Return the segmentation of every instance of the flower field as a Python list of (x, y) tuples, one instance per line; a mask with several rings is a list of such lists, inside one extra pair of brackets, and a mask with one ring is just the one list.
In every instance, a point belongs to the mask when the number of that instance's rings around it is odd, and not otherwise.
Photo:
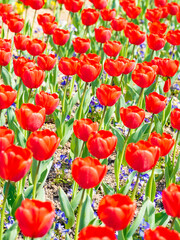
[(0, 217), (0, 240), (149, 240), (180, 240), (180, 81), (180, 4), (178, 0), (45, 0), (1, 0), (0, 7)]

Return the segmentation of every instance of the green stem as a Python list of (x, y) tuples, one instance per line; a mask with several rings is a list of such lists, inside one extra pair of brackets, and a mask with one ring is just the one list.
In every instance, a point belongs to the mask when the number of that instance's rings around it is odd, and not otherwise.
[(157, 91), (158, 81), (159, 75), (157, 75), (155, 85), (155, 91)]
[(177, 145), (180, 132), (180, 130), (178, 130), (176, 137), (176, 139), (173, 152), (172, 165), (174, 168), (174, 164), (176, 152)]
[(26, 10), (25, 9), (25, 13), (24, 26), (23, 32), (25, 35), (25, 29), (27, 17), (28, 6), (25, 6)]
[(128, 53), (129, 41), (127, 38), (126, 50), (125, 55), (125, 59), (127, 57)]
[(88, 82), (86, 82), (85, 86), (82, 97), (80, 107), (79, 115), (78, 119), (81, 119), (82, 112), (84, 100), (86, 91), (88, 84)]
[(36, 195), (36, 189), (37, 185), (38, 175), (39, 170), (41, 161), (39, 161), (38, 164), (36, 171), (34, 182), (33, 193), (33, 199), (35, 199)]
[(174, 222), (175, 224), (176, 217), (174, 217), (173, 219), (172, 217), (172, 222), (170, 228), (171, 231), (173, 228)]
[(152, 195), (151, 197), (152, 191), (152, 185), (154, 177), (155, 166), (152, 170), (150, 178), (149, 187), (148, 192), (148, 196), (151, 201), (152, 201)]
[(2, 66), (0, 66), (0, 80), (2, 77)]
[(18, 88), (17, 97), (17, 108), (19, 108), (20, 107), (19, 102), (19, 98), (20, 90), (22, 83), (21, 77), (20, 79)]
[(67, 88), (68, 84), (69, 76), (67, 76), (66, 84), (64, 90), (63, 100), (62, 105), (62, 113), (64, 113), (65, 109), (65, 101), (67, 93)]
[(148, 138), (150, 136), (152, 128), (152, 126), (154, 118), (154, 114), (152, 114), (151, 122), (150, 123), (150, 127), (148, 133)]
[(46, 54), (48, 54), (48, 44), (50, 35), (47, 35), (46, 46)]
[(78, 210), (76, 224), (75, 235), (74, 240), (77, 240), (78, 239), (78, 235), (80, 222), (81, 213), (82, 209), (82, 205), (85, 193), (85, 189), (83, 189), (83, 190), (80, 202)]
[(4, 197), (3, 204), (1, 212), (1, 217), (0, 232), (0, 240), (4, 239), (3, 238), (3, 234), (4, 222), (5, 212), (6, 202), (9, 190), (10, 185), (10, 181), (8, 181), (6, 186), (5, 193)]
[(31, 97), (32, 88), (30, 88), (29, 93), (28, 99), (27, 102), (28, 104)]
[(132, 60), (134, 58), (134, 54), (135, 48), (136, 45), (133, 45), (133, 48), (131, 58)]
[(79, 156), (80, 157), (82, 157), (84, 146), (85, 148), (85, 142), (83, 142)]
[[(163, 111), (162, 124), (164, 128), (165, 123), (165, 119), (166, 107)], [(165, 98), (167, 94), (168, 93), (165, 93)]]
[(107, 107), (108, 106), (105, 106), (103, 112), (101, 119), (101, 121), (99, 126), (99, 130), (101, 130), (101, 129), (104, 119)]
[(114, 77), (114, 75), (111, 80), (111, 84), (109, 85), (113, 85)]
[(131, 129), (129, 129), (127, 136), (126, 136), (124, 144), (121, 155), (118, 166), (117, 176), (116, 177), (116, 182), (117, 186), (116, 189), (118, 193), (119, 190), (119, 178), (121, 166), (124, 156), (125, 150), (127, 145), (128, 139), (130, 135), (131, 131)]
[(141, 89), (141, 90), (138, 101), (137, 105), (140, 109), (142, 105), (142, 101), (144, 94), (144, 90), (146, 89), (142, 88)]
[(150, 61), (153, 59), (154, 51), (155, 50), (152, 50), (151, 57), (150, 56)]
[(140, 172), (138, 172), (136, 182), (132, 193), (131, 200), (134, 200), (135, 199), (136, 191), (137, 193), (138, 184), (140, 176)]
[(30, 36), (32, 40), (33, 30), (35, 21), (37, 10), (35, 10), (32, 24), (31, 31), (31, 35)]

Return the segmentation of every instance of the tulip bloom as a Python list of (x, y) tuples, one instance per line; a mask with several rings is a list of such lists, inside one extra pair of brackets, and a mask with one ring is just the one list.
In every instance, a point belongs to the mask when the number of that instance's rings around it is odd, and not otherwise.
[(127, 23), (126, 19), (125, 19), (121, 17), (120, 17), (116, 19), (114, 18), (111, 22), (111, 26), (113, 29), (113, 30), (117, 31), (121, 31), (125, 29)]
[(147, 39), (148, 47), (153, 50), (156, 51), (160, 50), (161, 49), (165, 46), (166, 40), (165, 35), (161, 34), (156, 34), (150, 33), (152, 34), (147, 35)]
[(129, 37), (128, 35), (129, 41), (130, 43), (135, 45), (139, 45), (143, 43), (145, 41), (146, 37), (146, 33), (142, 31), (134, 29), (133, 29), (129, 31)]
[(12, 145), (14, 141), (14, 131), (3, 126), (0, 126), (0, 152), (3, 151), (5, 151), (8, 147)]
[(83, 9), (81, 13), (81, 16), (82, 24), (86, 26), (94, 25), (98, 20), (100, 13), (94, 9), (88, 8), (87, 9)]
[(21, 77), (21, 76), (23, 72), (26, 68), (31, 68), (35, 66), (35, 62), (34, 60), (30, 60), (23, 57), (19, 57), (18, 59), (13, 59), (13, 64), (14, 72), (16, 76)]
[(176, 15), (177, 21), (179, 24), (180, 22), (180, 6), (179, 9)]
[(99, 10), (103, 9), (107, 7), (108, 1), (106, 0), (93, 0), (94, 7)]
[(40, 106), (36, 106), (30, 103), (26, 104), (22, 104), (20, 109), (16, 109), (15, 112), (17, 120), (20, 126), (25, 130), (31, 131), (33, 132), (41, 128), (45, 121), (45, 108), (43, 108)]
[(140, 7), (131, 5), (128, 5), (125, 9), (126, 14), (128, 17), (132, 19), (136, 19), (140, 14), (142, 10)]
[(134, 129), (138, 128), (142, 123), (144, 121), (145, 115), (145, 111), (136, 106), (130, 106), (126, 108), (122, 107), (120, 109), (120, 116), (123, 123), (127, 128)]
[(34, 200), (26, 199), (24, 200), (23, 200), (20, 207), (16, 210), (15, 215), (16, 219), (17, 219), (20, 229), (24, 236), (28, 237), (35, 238), (43, 237), (50, 229), (53, 223), (53, 222), (55, 215), (55, 209), (53, 203), (49, 201), (45, 202), (42, 202), (38, 200)]
[(10, 61), (12, 56), (11, 49), (9, 48), (0, 48), (0, 66), (7, 66), (8, 65)]
[(76, 120), (74, 121), (73, 125), (73, 129), (75, 136), (79, 139), (83, 140), (85, 142), (87, 141), (89, 137), (92, 132), (97, 132), (98, 130), (99, 124), (96, 122), (94, 122), (90, 119), (86, 119), (82, 118), (84, 119)]
[(153, 92), (151, 93), (147, 96), (146, 97), (145, 102), (146, 106), (146, 110), (151, 113), (156, 114), (160, 113), (161, 112), (165, 109), (167, 101), (167, 98), (162, 95), (161, 95), (156, 92)]
[(56, 17), (48, 13), (43, 13), (45, 14), (38, 14), (37, 18), (38, 24), (42, 26), (43, 24), (51, 22), (52, 24), (54, 22)]
[(109, 9), (105, 8), (100, 11), (102, 19), (104, 20), (102, 21), (110, 21), (115, 18), (116, 14), (116, 9)]
[(80, 54), (84, 53), (88, 51), (90, 47), (90, 41), (91, 43), (90, 39), (86, 39), (78, 37), (76, 38), (72, 41), (74, 50), (75, 52)]
[(124, 72), (126, 65), (126, 64), (118, 59), (114, 60), (115, 59), (106, 59), (106, 61), (104, 63), (104, 70), (111, 76), (119, 76)]
[(38, 39), (34, 39), (29, 41), (28, 42), (26, 46), (28, 53), (32, 55), (32, 56), (36, 56), (42, 54), (46, 48), (46, 43), (45, 43)]
[(180, 204), (180, 185), (177, 185), (173, 183), (171, 184), (170, 184), (168, 188), (167, 188), (162, 191), (162, 199), (164, 208), (168, 216), (169, 214), (170, 216), (180, 218), (180, 210), (179, 206)]
[(58, 67), (61, 72), (65, 75), (69, 76), (70, 75), (75, 75), (77, 71), (77, 65), (79, 60), (77, 58), (73, 57), (69, 58), (65, 57), (62, 57), (59, 62), (59, 63)]
[(69, 39), (70, 35), (70, 32), (67, 30), (56, 28), (54, 32), (53, 33), (53, 42), (57, 45), (62, 46), (66, 44)]
[(3, 13), (9, 13), (13, 11), (13, 6), (10, 4), (6, 4), (0, 3), (0, 15), (1, 17)]
[(117, 87), (119, 86), (114, 85), (114, 86), (103, 84), (102, 83), (98, 89), (97, 87), (96, 95), (101, 105), (106, 106), (112, 106), (117, 102), (121, 95), (121, 88)]
[(106, 165), (102, 165), (99, 160), (91, 157), (88, 157), (84, 158), (77, 158), (73, 161), (71, 169), (72, 171), (72, 175), (73, 179), (77, 182), (80, 187), (84, 189), (88, 189), (96, 187), (102, 180), (106, 174), (107, 172), (107, 167)]
[(171, 79), (169, 78), (165, 81), (163, 89), (164, 93), (167, 93), (169, 90), (171, 86)]
[(39, 94), (37, 93), (35, 97), (35, 101), (36, 105), (38, 105), (45, 108), (47, 116), (48, 115), (49, 115), (53, 113), (56, 109), (59, 104), (59, 98), (58, 94), (54, 93), (53, 94), (47, 93), (43, 91), (42, 90)]
[(14, 181), (12, 182), (17, 182), (23, 178), (26, 175), (30, 168), (32, 163), (32, 153), (29, 149), (14, 145), (10, 145), (6, 150), (0, 152), (0, 166), (1, 164), (0, 173), (0, 177), (4, 179), (5, 180)]
[(168, 229), (168, 228), (161, 226), (156, 227), (154, 230), (148, 229), (146, 229), (144, 233), (144, 240), (161, 240), (159, 239), (168, 240), (172, 239), (175, 240), (179, 240), (180, 238), (180, 234), (177, 232), (173, 230)]
[(154, 22), (159, 21), (162, 15), (162, 11), (161, 8), (156, 8), (152, 9), (147, 9), (145, 14), (145, 18), (152, 22)]
[(130, 167), (139, 172), (145, 172), (154, 168), (160, 156), (160, 151), (159, 147), (153, 145), (147, 141), (142, 140), (135, 143), (129, 143), (126, 149), (125, 156), (126, 161)]
[(154, 3), (156, 7), (162, 7), (166, 6), (167, 2), (167, 0), (155, 0)]
[(45, 2), (44, 0), (30, 0), (29, 2), (29, 6), (35, 10), (39, 10), (40, 9), (44, 6)]
[(95, 80), (99, 75), (101, 71), (101, 67), (102, 67), (100, 63), (96, 62), (90, 62), (87, 60), (83, 60), (85, 61), (80, 60), (77, 65), (77, 74), (83, 81), (87, 82), (91, 82)]
[(180, 45), (180, 30), (177, 30), (173, 31), (175, 30), (172, 30), (168, 31), (168, 32), (166, 36), (167, 41), (171, 44), (175, 46), (176, 46)]
[(42, 26), (42, 27), (44, 34), (51, 35), (52, 35), (57, 27), (57, 22), (52, 22), (54, 23), (48, 22), (46, 24), (45, 22)]
[(14, 102), (16, 98), (17, 94), (16, 90), (12, 89), (12, 87), (11, 86), (2, 84), (1, 86), (0, 84), (0, 109), (6, 109), (10, 107)]
[(176, 15), (178, 13), (179, 7), (178, 3), (175, 2), (171, 2), (167, 4), (168, 12), (170, 15)]
[(108, 41), (104, 44), (103, 49), (103, 50), (106, 54), (107, 55), (111, 57), (116, 57), (118, 55), (122, 48), (122, 46), (121, 42), (115, 41)]
[(134, 69), (136, 64), (135, 60), (131, 60), (127, 58), (125, 58), (121, 56), (117, 59), (121, 62), (124, 62), (125, 64), (125, 70), (124, 68), (123, 74), (127, 75), (128, 74), (134, 70), (132, 69)]
[(124, 11), (129, 5), (135, 6), (136, 4), (135, 0), (121, 0), (119, 1), (120, 5), (120, 7), (121, 5)]
[(178, 130), (180, 130), (180, 109), (176, 108), (177, 109), (174, 109), (171, 113), (170, 119), (172, 127)]
[(54, 67), (56, 63), (56, 59), (55, 55), (52, 54), (48, 55), (42, 54), (38, 56), (37, 59), (37, 63), (40, 68), (45, 71), (51, 71)]
[(45, 73), (40, 67), (36, 66), (32, 67), (31, 67), (24, 70), (21, 76), (23, 82), (26, 87), (31, 88), (38, 88), (43, 82), (45, 78)]
[(10, 18), (8, 22), (8, 27), (11, 32), (18, 33), (23, 29), (24, 25), (24, 19), (22, 19), (19, 17), (13, 16), (15, 17)]
[(60, 141), (60, 140), (54, 132), (49, 130), (50, 129), (45, 129), (47, 130), (37, 131), (33, 132), (29, 137), (26, 144), (28, 148), (32, 151), (33, 155), (34, 158), (39, 161), (43, 161), (48, 159), (51, 158), (54, 153), (59, 145)]
[(166, 18), (167, 18), (169, 14), (168, 11), (167, 5), (165, 6), (160, 8), (162, 12), (161, 19)]
[(150, 86), (154, 81), (156, 77), (156, 74), (157, 68), (154, 64), (154, 66), (149, 66), (144, 63), (138, 63), (136, 66), (135, 70), (132, 73), (132, 79), (135, 84), (142, 88), (146, 88)]
[(90, 53), (88, 54), (81, 54), (80, 56), (80, 60), (85, 61), (86, 61), (93, 64), (96, 63), (100, 63), (101, 58), (102, 57), (96, 54)]
[(9, 48), (10, 50), (11, 46), (11, 39), (4, 39), (0, 38), (0, 50), (2, 48), (6, 48), (4, 49)]
[(150, 33), (157, 34), (163, 34), (165, 33), (167, 29), (167, 25), (164, 23), (162, 23), (158, 21), (156, 22), (149, 22), (148, 24)]
[(111, 37), (112, 30), (110, 28), (106, 28), (102, 26), (98, 27), (100, 28), (95, 28), (95, 38), (97, 42), (104, 43), (110, 39)]
[(159, 147), (161, 151), (160, 152), (160, 156), (165, 156), (170, 152), (173, 147), (175, 143), (175, 141), (170, 134), (164, 133), (163, 132), (162, 136), (159, 134), (155, 132), (154, 132), (149, 136), (148, 141), (153, 145)]
[(84, 3), (84, 1), (82, 0), (66, 0), (64, 4), (64, 5), (66, 9), (67, 10), (74, 13), (80, 11)]
[(110, 240), (117, 240), (117, 239), (113, 230), (112, 229), (105, 226), (106, 227), (100, 226), (90, 226), (92, 225), (88, 226), (82, 229), (79, 234), (78, 239), (79, 240), (88, 240), (95, 239), (99, 240), (103, 239)]
[(95, 157), (99, 159), (104, 159), (108, 157), (112, 154), (115, 149), (117, 142), (117, 137), (113, 135), (110, 131), (101, 130), (97, 132), (92, 132), (89, 137), (87, 143), (87, 147), (89, 152)]
[(135, 213), (136, 207), (136, 203), (131, 200), (130, 197), (122, 194), (116, 194), (112, 195), (107, 195), (103, 197), (99, 204), (98, 210), (97, 212), (100, 219), (105, 225), (109, 227), (114, 229), (116, 231), (122, 230), (126, 228), (133, 218)]
[(131, 31), (136, 30), (136, 31), (140, 31), (140, 29), (139, 25), (137, 25), (131, 22), (130, 23), (128, 22), (125, 27), (124, 29), (124, 33), (127, 38), (129, 38), (131, 34)]
[(19, 33), (15, 35), (14, 38), (14, 43), (17, 50), (24, 51), (26, 50), (28, 42), (29, 42), (30, 38), (29, 36), (25, 36)]

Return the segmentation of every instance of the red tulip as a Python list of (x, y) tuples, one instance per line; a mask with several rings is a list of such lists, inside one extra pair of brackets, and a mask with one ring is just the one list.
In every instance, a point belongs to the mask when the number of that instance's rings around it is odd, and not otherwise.
[(171, 86), (171, 79), (169, 78), (165, 81), (163, 89), (164, 93), (167, 93), (169, 90)]
[(153, 50), (156, 51), (160, 50), (161, 49), (165, 46), (166, 40), (165, 35), (161, 34), (156, 34), (150, 33), (152, 34), (147, 35), (147, 39), (148, 47)]
[(57, 0), (59, 4), (64, 4), (65, 2), (65, 0)]
[(84, 3), (84, 1), (82, 0), (66, 0), (64, 4), (66, 9), (67, 10), (74, 13), (80, 11)]
[(95, 28), (95, 38), (97, 42), (104, 43), (110, 39), (111, 38), (111, 34), (112, 30), (110, 28), (106, 28), (102, 26), (98, 27), (100, 28)]
[(0, 3), (0, 16), (2, 16), (2, 14), (7, 13), (9, 13), (13, 11), (13, 6), (10, 4), (6, 4)]
[(102, 57), (96, 54), (90, 53), (88, 54), (81, 54), (80, 56), (80, 60), (85, 61), (86, 61), (93, 64), (96, 63), (100, 63), (101, 58)]
[(148, 96), (147, 95), (145, 100), (146, 105), (146, 109), (149, 113), (150, 112), (154, 114), (157, 114), (161, 112), (165, 109), (167, 101), (167, 98), (162, 95), (159, 94), (155, 92), (150, 93)]
[(77, 138), (82, 140), (86, 142), (87, 141), (89, 137), (92, 132), (97, 132), (98, 130), (99, 124), (96, 122), (94, 122), (90, 119), (86, 119), (82, 118), (84, 119), (76, 120), (74, 121), (73, 125), (73, 129), (74, 133)]
[(49, 22), (48, 23), (44, 23), (42, 26), (42, 27), (44, 34), (51, 35), (52, 35), (57, 27), (57, 22), (52, 22), (54, 23)]
[(56, 63), (56, 59), (55, 55), (52, 54), (48, 55), (42, 54), (38, 56), (37, 59), (37, 63), (40, 68), (45, 71), (51, 71), (54, 67)]
[(5, 127), (6, 126), (0, 126), (0, 152), (3, 151), (5, 151), (8, 147), (12, 145), (14, 141), (14, 131)]
[(9, 48), (0, 48), (0, 66), (7, 66), (8, 65), (10, 61), (12, 56), (11, 49)]
[(134, 24), (134, 23), (131, 22), (126, 24), (124, 29), (124, 33), (127, 38), (129, 38), (131, 34), (131, 31), (135, 30), (136, 31), (140, 31), (140, 29), (139, 25)]
[(31, 0), (20, 0), (20, 2), (22, 2), (25, 6), (29, 6), (29, 1)]
[(54, 132), (49, 130), (50, 129), (46, 129), (41, 131), (36, 131), (32, 133), (31, 134), (28, 139), (26, 144), (28, 148), (32, 151), (33, 155), (34, 158), (39, 161), (43, 161), (48, 159), (51, 158), (54, 153), (59, 145), (60, 141), (60, 140)]
[(104, 63), (104, 70), (111, 76), (120, 76), (123, 72), (124, 71), (126, 66), (125, 66), (126, 64), (118, 59), (114, 60), (115, 59), (106, 59), (106, 61)]
[(101, 105), (106, 106), (112, 106), (117, 102), (120, 97), (121, 93), (121, 88), (119, 88), (119, 87), (115, 85), (113, 86), (111, 85), (101, 84), (99, 88), (97, 88), (96, 95)]
[(26, 87), (31, 88), (38, 88), (43, 82), (45, 78), (45, 73), (40, 67), (36, 66), (32, 67), (31, 67), (24, 70), (21, 76), (23, 82)]
[(160, 8), (162, 12), (161, 19), (163, 18), (167, 18), (169, 14), (168, 11), (167, 5), (165, 6)]
[(136, 19), (138, 17), (142, 10), (140, 7), (132, 5), (128, 5), (125, 9), (125, 11), (128, 17), (132, 19)]
[(29, 42), (30, 38), (29, 36), (25, 36), (19, 33), (15, 35), (14, 38), (14, 43), (17, 50), (24, 51), (26, 50), (28, 42)]
[(78, 240), (88, 240), (95, 239), (100, 240), (104, 239), (109, 240), (117, 240), (117, 239), (113, 230), (112, 229), (105, 226), (104, 227), (102, 226), (94, 226), (90, 225), (86, 227), (81, 230), (78, 237)]
[(153, 145), (147, 141), (142, 140), (135, 143), (129, 143), (126, 149), (125, 156), (126, 161), (130, 167), (139, 172), (145, 172), (154, 168), (160, 156), (160, 151), (159, 147)]
[(144, 121), (145, 115), (145, 111), (136, 106), (130, 106), (126, 108), (122, 107), (120, 109), (120, 116), (123, 123), (127, 128), (134, 129), (138, 128), (142, 123)]
[(176, 218), (180, 218), (180, 207), (179, 209), (180, 203), (180, 185), (177, 185), (173, 183), (171, 184), (170, 184), (168, 188), (167, 188), (162, 191), (162, 199), (164, 208), (168, 216), (169, 215), (173, 217), (173, 218), (178, 217)]
[(130, 43), (135, 45), (139, 45), (143, 43), (145, 41), (146, 37), (146, 33), (139, 30), (138, 30), (133, 29), (129, 31), (129, 37), (128, 35), (129, 41)]
[(136, 207), (136, 203), (131, 200), (130, 197), (122, 194), (115, 194), (113, 195), (107, 195), (102, 198), (99, 204), (98, 211), (98, 215), (101, 221), (107, 226), (114, 229), (116, 231), (122, 230), (126, 228), (133, 218), (135, 213)]
[(173, 77), (176, 73), (178, 70), (179, 66), (179, 62), (178, 60), (174, 60), (166, 58), (164, 59), (156, 57), (152, 60), (152, 63), (158, 66), (158, 70), (157, 74), (158, 74), (165, 77)]
[(156, 67), (155, 64), (153, 68), (153, 65), (152, 67), (147, 65), (144, 63), (138, 63), (136, 66), (135, 70), (132, 73), (132, 79), (134, 83), (138, 85), (138, 86), (142, 88), (146, 88), (148, 87), (154, 82), (156, 75), (157, 68), (155, 68)]
[(0, 84), (0, 110), (2, 109), (6, 109), (10, 107), (14, 102), (16, 98), (17, 94), (16, 90), (12, 89), (12, 87), (11, 86), (2, 84), (1, 86)]
[(90, 153), (95, 157), (99, 159), (104, 159), (108, 157), (112, 154), (115, 149), (117, 142), (117, 137), (113, 135), (110, 131), (101, 130), (97, 132), (92, 132), (89, 137), (87, 143), (87, 147)]
[(23, 72), (26, 68), (31, 68), (35, 66), (35, 62), (34, 60), (30, 60), (23, 57), (19, 57), (18, 59), (13, 59), (13, 64), (14, 72), (16, 76), (21, 77)]
[(41, 128), (45, 121), (45, 108), (43, 108), (40, 106), (36, 106), (30, 103), (26, 104), (22, 104), (20, 109), (16, 109), (15, 112), (17, 120), (20, 126), (25, 130), (31, 131), (33, 132)]
[(136, 5), (136, 1), (134, 0), (121, 0), (119, 1), (120, 5), (120, 7), (121, 5), (124, 11), (129, 5), (135, 6)]
[(16, 219), (17, 219), (19, 227), (24, 236), (35, 238), (43, 237), (50, 229), (53, 223), (53, 222), (55, 215), (55, 209), (53, 203), (49, 201), (45, 202), (42, 202), (38, 200), (34, 200), (27, 199), (23, 200), (20, 207), (16, 210), (15, 215)]
[(109, 9), (105, 8), (100, 11), (102, 19), (104, 20), (102, 21), (110, 21), (115, 18), (116, 14), (116, 9)]
[(45, 14), (38, 14), (37, 19), (37, 20), (39, 24), (39, 25), (43, 25), (43, 24), (51, 22), (52, 24), (54, 22), (56, 17), (48, 13), (43, 13)]
[(72, 41), (74, 49), (74, 50), (76, 53), (80, 53), (80, 54), (84, 53), (88, 51), (90, 47), (90, 41), (91, 43), (90, 39), (86, 39), (78, 37), (76, 38)]
[(45, 4), (44, 0), (30, 0), (29, 2), (29, 6), (34, 9), (37, 10), (41, 9), (44, 5)]
[(32, 163), (32, 153), (29, 149), (20, 147), (20, 146), (11, 145), (5, 150), (0, 152), (0, 166), (1, 164), (0, 173), (0, 177), (4, 179), (5, 180), (14, 181), (12, 182), (17, 182), (23, 178), (26, 175), (30, 168)]
[(156, 7), (162, 7), (166, 6), (167, 2), (167, 0), (155, 0), (154, 3)]
[(30, 41), (29, 40), (26, 46), (28, 53), (32, 55), (32, 56), (36, 56), (42, 54), (46, 48), (46, 43), (45, 43), (38, 39), (34, 39)]
[(163, 132), (162, 136), (159, 134), (155, 132), (154, 132), (149, 136), (148, 140), (151, 144), (160, 148), (160, 156), (165, 156), (170, 152), (173, 147), (175, 143), (175, 141), (170, 134), (164, 133)]
[(134, 70), (132, 69), (134, 69), (136, 64), (135, 60), (132, 60), (125, 58), (121, 56), (118, 58), (120, 62), (124, 62), (125, 64), (125, 68), (123, 72), (123, 74), (127, 75), (128, 74)]
[(0, 38), (0, 49), (4, 48), (4, 49), (8, 48), (9, 50), (11, 47), (11, 39), (4, 39)]
[(173, 230), (169, 230), (168, 228), (161, 226), (156, 227), (154, 230), (148, 229), (146, 229), (144, 233), (144, 240), (161, 240), (159, 239), (168, 240), (172, 239), (175, 240), (179, 240), (180, 238), (180, 234), (177, 232)]
[(176, 108), (177, 109), (174, 109), (171, 113), (170, 119), (172, 127), (178, 130), (180, 130), (180, 109)]
[(179, 9), (176, 15), (177, 21), (179, 24), (180, 22), (180, 6)]
[(67, 30), (56, 28), (53, 34), (53, 42), (57, 45), (62, 46), (66, 44), (69, 39), (70, 35), (69, 31)]
[(94, 7), (99, 10), (103, 9), (107, 7), (108, 1), (106, 0), (93, 0)]
[(152, 9), (147, 9), (145, 14), (145, 18), (152, 22), (154, 22), (159, 21), (162, 15), (162, 9), (160, 8), (156, 8)]
[(71, 169), (72, 171), (72, 175), (73, 179), (77, 182), (80, 187), (84, 189), (88, 189), (96, 187), (102, 180), (106, 174), (107, 172), (107, 167), (106, 165), (102, 165), (99, 160), (91, 157), (88, 157), (84, 158), (77, 158), (73, 161)]
[(24, 19), (22, 19), (19, 17), (12, 17), (14, 18), (10, 18), (8, 22), (8, 27), (11, 32), (18, 33), (23, 29), (24, 25)]
[(170, 44), (175, 45), (175, 46), (180, 45), (180, 30), (171, 30), (167, 33), (166, 38), (167, 40)]
[(162, 23), (158, 21), (156, 22), (149, 22), (148, 24), (150, 33), (157, 34), (163, 34), (165, 33), (167, 29), (167, 25), (164, 23)]
[(113, 30), (117, 31), (121, 31), (125, 29), (127, 21), (125, 21), (127, 20), (121, 17), (117, 18), (118, 19), (114, 18), (111, 22), (111, 26), (113, 29)]
[(87, 60), (80, 60), (77, 65), (77, 74), (83, 81), (87, 82), (91, 82), (95, 80), (99, 75), (101, 71), (101, 67), (102, 67), (100, 63), (96, 62), (90, 62)]
[(35, 98), (35, 102), (37, 106), (38, 105), (45, 108), (47, 116), (48, 115), (49, 115), (53, 113), (56, 109), (59, 104), (59, 99), (58, 94), (54, 93), (53, 94), (47, 93), (43, 91), (40, 91), (42, 92), (36, 94)]
[(98, 20), (100, 14), (99, 13), (99, 12), (94, 9), (88, 8), (87, 9), (83, 9), (81, 13), (81, 16), (82, 24), (87, 26), (94, 25)]
[(178, 13), (179, 7), (178, 3), (175, 2), (171, 2), (167, 4), (168, 12), (170, 15), (176, 15)]
[(112, 57), (116, 57), (119, 53), (121, 50), (122, 46), (121, 42), (115, 41), (109, 41), (105, 42), (105, 43), (103, 47), (104, 52), (109, 56)]
[(59, 66), (58, 64), (59, 69), (63, 74), (68, 76), (71, 75), (75, 75), (77, 71), (77, 65), (79, 60), (77, 58), (73, 57), (69, 58), (65, 57), (62, 57), (59, 62)]

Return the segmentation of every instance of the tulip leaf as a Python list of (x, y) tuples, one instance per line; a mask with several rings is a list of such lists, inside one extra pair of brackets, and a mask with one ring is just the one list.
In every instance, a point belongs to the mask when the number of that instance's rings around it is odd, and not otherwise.
[[(154, 175), (152, 182), (151, 192), (151, 196), (149, 196), (152, 202), (153, 202), (155, 197), (156, 192), (156, 188), (155, 177)], [(146, 187), (145, 192), (145, 196), (148, 197), (148, 193), (150, 186), (149, 187), (150, 183), (150, 178), (152, 177), (149, 177)]]
[(155, 130), (156, 132), (162, 134), (163, 132), (163, 126), (160, 120), (159, 119), (158, 115), (154, 115)]
[(64, 212), (67, 219), (68, 219), (68, 223), (64, 226), (66, 226), (66, 230), (67, 229), (71, 228), (75, 221), (75, 218), (73, 209), (69, 201), (67, 196), (61, 187), (60, 186), (59, 193), (59, 198), (62, 211)]
[(146, 221), (150, 224), (150, 228), (153, 229), (155, 228), (155, 204), (148, 199), (148, 202), (146, 210), (146, 215), (147, 219)]
[(173, 170), (172, 174), (171, 175), (171, 176), (172, 181), (175, 177), (177, 172), (179, 171), (180, 167), (180, 154), (179, 154), (177, 162), (174, 169)]
[(175, 221), (174, 226), (174, 230), (175, 230), (180, 233), (180, 219), (176, 218)]
[(133, 143), (131, 142), (135, 143), (139, 141), (139, 140), (143, 138), (143, 136), (147, 130), (149, 126), (148, 124), (144, 124), (144, 125), (140, 127), (131, 135), (130, 136), (128, 140), (128, 143)]
[(72, 198), (71, 205), (74, 212), (75, 210), (78, 206), (80, 202), (82, 195), (83, 190), (81, 189), (76, 195), (74, 198), (73, 200)]
[(111, 106), (113, 107), (108, 107), (108, 108), (105, 115), (104, 122), (104, 127), (107, 131), (109, 128), (110, 123), (109, 125), (109, 123), (113, 114), (115, 110), (115, 106)]
[[(12, 208), (12, 207), (15, 201), (17, 196), (16, 191), (16, 187), (14, 182), (10, 182), (10, 185), (8, 193), (7, 202), (7, 207), (9, 211), (10, 213)], [(7, 182), (5, 182), (3, 191), (5, 194), (6, 185), (7, 187)]]
[(65, 240), (71, 240), (70, 236), (67, 234), (66, 233)]
[(83, 204), (82, 207), (81, 215), (80, 219), (80, 223), (79, 230), (80, 230), (85, 227), (89, 225), (89, 224), (94, 218), (94, 212), (91, 206), (91, 197), (90, 199), (89, 195), (87, 195), (86, 199)]
[(26, 198), (30, 199), (32, 196), (33, 189), (33, 185), (29, 186), (25, 191), (24, 194), (24, 198)]
[(135, 171), (133, 171), (129, 176), (127, 180), (127, 184), (120, 189), (119, 193), (121, 193), (125, 195), (127, 195), (128, 192), (132, 183), (135, 176), (137, 172)]
[(121, 151), (121, 153), (124, 145), (125, 139), (123, 135), (120, 130), (112, 126), (111, 125), (112, 132), (117, 138), (118, 139), (116, 149), (118, 150), (116, 151)]
[(21, 203), (24, 199), (23, 194), (20, 194), (16, 199), (14, 203), (13, 204), (12, 208), (11, 213), (13, 217), (15, 216), (15, 212), (17, 209), (21, 204)]
[(144, 217), (146, 209), (148, 205), (149, 201), (150, 200), (146, 199), (143, 204), (141, 209), (140, 210), (138, 215), (131, 226), (128, 232), (127, 233), (126, 237), (128, 238), (132, 236), (134, 234), (141, 223)]
[(16, 221), (10, 228), (6, 230), (5, 234), (3, 236), (3, 240), (15, 240), (17, 236), (18, 232), (17, 231), (18, 224)]
[(64, 146), (67, 142), (71, 136), (73, 132), (73, 126), (74, 118), (71, 118), (70, 120), (65, 123), (65, 132), (64, 136), (61, 141), (61, 144), (63, 148)]
[(2, 78), (5, 85), (10, 85), (11, 87), (11, 77), (12, 79), (11, 75), (8, 70), (4, 67), (2, 67)]
[(171, 218), (171, 216), (168, 216), (165, 211), (161, 211), (163, 212), (159, 212), (155, 214), (155, 227), (160, 226), (164, 226), (165, 228)]
[(102, 185), (104, 192), (105, 195), (111, 195), (115, 194), (115, 192), (113, 188), (106, 183), (103, 182)]

